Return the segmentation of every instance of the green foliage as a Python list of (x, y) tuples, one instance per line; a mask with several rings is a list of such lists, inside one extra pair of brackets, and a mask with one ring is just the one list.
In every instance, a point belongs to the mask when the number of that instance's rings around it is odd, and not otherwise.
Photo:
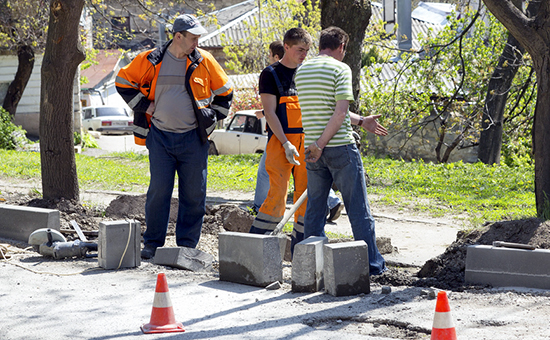
[(82, 140), (82, 137), (80, 133), (75, 131), (73, 134), (74, 136), (74, 145), (78, 145), (81, 144)]
[[(365, 82), (368, 90), (363, 93), (361, 99), (361, 111), (382, 114), (381, 123), (390, 127), (391, 131), (406, 131), (409, 136), (422, 131), (422, 127), (434, 121), (440, 126), (438, 134), (450, 136), (457, 142), (457, 147), (467, 147), (478, 143), (481, 127), (481, 118), (487, 92), (487, 86), (506, 42), (507, 30), (489, 14), (489, 26), (481, 20), (476, 20), (472, 29), (464, 35), (460, 35), (472, 20), (473, 13), (467, 13), (459, 19), (450, 19), (450, 24), (439, 32), (430, 31), (427, 36), (418, 38), (423, 50), (402, 53), (400, 62), (384, 65), (386, 74), (392, 71), (396, 76), (385, 83), (377, 83), (383, 69), (381, 64), (366, 68)], [(530, 83), (531, 75), (531, 59), (526, 55), (510, 89), (505, 114), (505, 140), (515, 140), (530, 136), (530, 122), (534, 112), (534, 84)], [(367, 41), (367, 46), (376, 47), (381, 59), (395, 47), (379, 37), (385, 37), (385, 31), (378, 34), (371, 34)], [(441, 145), (443, 151), (451, 145), (448, 141)], [(381, 29), (382, 25), (374, 26)]]
[(515, 139), (512, 140), (508, 134), (503, 139), (503, 144), (501, 154), (501, 162), (505, 164), (510, 167), (531, 167), (534, 163), (532, 152), (532, 138), (529, 137), (519, 136)]
[(19, 145), (26, 144), (28, 140), (25, 136), (26, 131), (19, 126), (17, 126), (13, 123), (11, 115), (7, 111), (0, 107), (0, 149), (13, 150)]
[(99, 148), (99, 146), (97, 142), (93, 136), (86, 131), (85, 130), (83, 134), (82, 134), (78, 132), (74, 132), (74, 145), (78, 145), (82, 144), (82, 148)]
[(30, 46), (36, 54), (45, 47), (49, 14), (49, 1), (13, 0), (4, 0), (0, 2), (0, 48), (6, 48), (15, 51), (22, 46)]
[(83, 134), (82, 143), (83, 143), (82, 147), (85, 148), (99, 148), (99, 146), (97, 142), (94, 137), (90, 134), (86, 132)]
[(368, 49), (368, 51), (362, 53), (361, 60), (361, 67), (366, 67), (370, 66), (374, 64), (381, 63), (385, 61), (379, 53), (379, 51), (376, 47), (372, 46)]
[[(276, 40), (282, 40), (284, 35), (288, 29), (295, 27), (301, 27), (310, 33), (314, 40), (313, 45), (310, 49), (310, 53), (316, 53), (317, 49), (316, 44), (316, 38), (320, 29), (320, 10), (319, 6), (314, 6), (311, 0), (307, 0), (302, 3), (292, 0), (266, 0), (260, 7), (259, 14), (252, 15), (245, 20), (243, 22), (247, 31), (242, 34), (249, 37), (246, 42), (242, 39), (236, 41), (229, 37), (222, 35), (222, 44), (224, 47), (224, 52), (227, 58), (226, 67), (237, 74), (259, 72), (268, 65), (269, 44)], [(258, 37), (252, 40), (251, 37)]]

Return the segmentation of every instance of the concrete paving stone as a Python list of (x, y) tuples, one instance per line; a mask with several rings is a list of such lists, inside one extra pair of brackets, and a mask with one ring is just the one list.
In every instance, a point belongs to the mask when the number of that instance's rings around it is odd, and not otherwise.
[(140, 247), (141, 241), (141, 231), (140, 222), (134, 221), (118, 220), (120, 221), (108, 221), (100, 222), (98, 236), (98, 265), (105, 269), (132, 268), (137, 267), (141, 265)]
[(50, 209), (2, 204), (0, 207), (0, 237), (7, 238), (19, 241), (28, 242), (28, 239), (31, 233), (38, 229), (45, 228), (60, 230), (60, 213), (58, 210)]
[(154, 258), (154, 263), (160, 265), (164, 265), (181, 269), (189, 270), (194, 272), (211, 271), (214, 258), (211, 254), (206, 253), (198, 249), (185, 247), (162, 247), (157, 249)]
[(355, 295), (363, 293), (370, 293), (369, 265), (367, 244), (362, 240), (358, 241), (330, 244), (324, 244), (324, 265), (323, 270), (325, 289), (328, 294), (335, 296), (344, 296)]
[(292, 263), (291, 281), (292, 287), (292, 291), (297, 292), (316, 292), (320, 291), (324, 288), (323, 273), (323, 246), (328, 243), (328, 237), (310, 237), (295, 245)]
[(476, 245), (467, 247), (465, 277), (465, 281), (469, 283), (482, 284), (486, 284), (497, 287), (522, 287), (544, 289), (550, 289), (550, 250), (541, 249), (529, 250), (512, 248), (496, 247), (485, 245)]
[(282, 272), (281, 242), (279, 237), (275, 235), (264, 235), (233, 232), (223, 232), (219, 234), (219, 276), (220, 280), (262, 287), (265, 287), (276, 281), (282, 281), (283, 277)]

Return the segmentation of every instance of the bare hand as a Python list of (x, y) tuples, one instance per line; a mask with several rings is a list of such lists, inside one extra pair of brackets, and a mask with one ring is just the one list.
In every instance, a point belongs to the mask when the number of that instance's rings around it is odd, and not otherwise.
[(257, 118), (260, 119), (264, 117), (264, 113), (263, 110), (258, 110), (254, 112)]
[(309, 163), (315, 163), (320, 157), (322, 153), (322, 150), (319, 150), (315, 144), (316, 143), (312, 143), (306, 148), (305, 153), (305, 161)]
[(388, 133), (387, 129), (381, 125), (377, 122), (377, 119), (381, 117), (381, 115), (373, 115), (365, 117), (363, 124), (361, 126), (366, 130), (379, 136), (386, 136)]

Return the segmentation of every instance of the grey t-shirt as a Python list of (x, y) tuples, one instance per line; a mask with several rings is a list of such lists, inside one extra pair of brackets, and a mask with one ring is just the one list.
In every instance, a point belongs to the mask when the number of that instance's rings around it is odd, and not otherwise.
[(183, 133), (191, 130), (197, 127), (197, 123), (195, 114), (193, 110), (192, 99), (188, 93), (185, 86), (185, 77), (187, 61), (187, 57), (183, 59), (178, 59), (168, 51), (165, 54), (159, 73), (155, 93), (155, 110), (152, 117), (152, 121), (158, 129), (170, 132)]

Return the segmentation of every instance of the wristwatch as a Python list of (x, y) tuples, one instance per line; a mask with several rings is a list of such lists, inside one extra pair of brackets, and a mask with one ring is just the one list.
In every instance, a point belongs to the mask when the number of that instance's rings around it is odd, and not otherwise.
[(364, 119), (365, 119), (362, 115), (359, 120), (358, 126), (362, 127), (362, 125), (364, 121)]

